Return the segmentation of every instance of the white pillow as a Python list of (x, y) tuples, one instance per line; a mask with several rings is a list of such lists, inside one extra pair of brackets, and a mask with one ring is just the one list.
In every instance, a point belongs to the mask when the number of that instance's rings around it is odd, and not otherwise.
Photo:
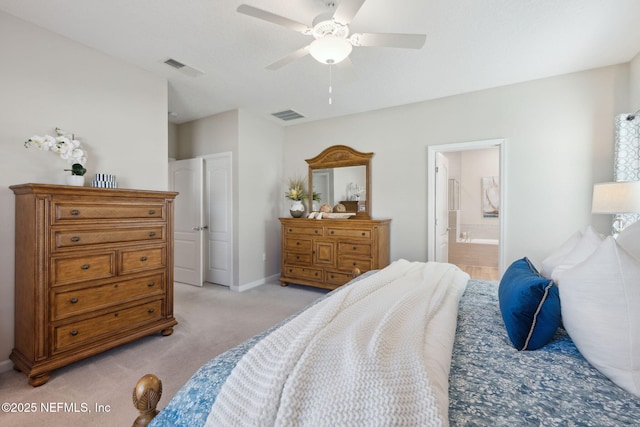
[(592, 365), (618, 385), (636, 396), (640, 397), (640, 261), (621, 248), (610, 235), (588, 259), (565, 272), (562, 277), (562, 286), (559, 287), (562, 319), (565, 328), (581, 353)]
[(547, 279), (551, 279), (551, 274), (554, 268), (559, 265), (562, 261), (576, 246), (582, 238), (582, 232), (578, 230), (564, 243), (561, 245), (559, 249), (554, 252), (542, 261), (542, 266), (540, 274)]
[(618, 244), (631, 254), (640, 260), (640, 221), (638, 221), (633, 224), (627, 227), (618, 235), (617, 240)]
[(553, 268), (550, 278), (556, 282), (561, 287), (562, 274), (585, 260), (598, 248), (604, 238), (589, 225), (584, 232), (582, 237), (572, 250)]

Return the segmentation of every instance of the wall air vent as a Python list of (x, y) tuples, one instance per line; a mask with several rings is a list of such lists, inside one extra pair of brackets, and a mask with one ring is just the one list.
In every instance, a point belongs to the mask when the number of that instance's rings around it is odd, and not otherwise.
[(181, 62), (171, 58), (170, 58), (162, 62), (178, 70), (183, 73), (192, 77), (196, 77), (204, 73), (203, 72), (187, 65)]
[(284, 110), (286, 111), (281, 111), (276, 113), (272, 113), (273, 116), (280, 119), (284, 121), (288, 121), (301, 118), (304, 118), (304, 116), (293, 110)]

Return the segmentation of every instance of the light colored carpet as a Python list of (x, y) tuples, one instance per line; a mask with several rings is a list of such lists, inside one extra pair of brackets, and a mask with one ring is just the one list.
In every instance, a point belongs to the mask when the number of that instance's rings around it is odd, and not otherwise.
[[(0, 410), (0, 426), (110, 426), (125, 427), (131, 425), (138, 414), (132, 403), (132, 391), (138, 379), (149, 372), (155, 374), (163, 381), (163, 395), (158, 407), (163, 408), (178, 390), (206, 361), (295, 313), (328, 291), (319, 289), (295, 286), (282, 287), (277, 283), (269, 283), (242, 293), (231, 292), (226, 287), (207, 285), (201, 288), (176, 283), (174, 313), (178, 323), (171, 336), (153, 335), (54, 371), (50, 380), (42, 386), (35, 388), (28, 385), (26, 375), (13, 371), (0, 375), (0, 403), (35, 404), (36, 413), (6, 413)], [(42, 402), (50, 410), (44, 412)], [(74, 412), (74, 404), (78, 412)]]

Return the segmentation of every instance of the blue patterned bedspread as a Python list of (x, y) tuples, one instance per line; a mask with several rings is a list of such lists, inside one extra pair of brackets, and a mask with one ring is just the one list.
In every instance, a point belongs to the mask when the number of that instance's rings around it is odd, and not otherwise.
[(497, 300), (497, 283), (471, 280), (460, 304), (456, 337), (454, 345), (450, 382), (450, 421), (452, 426), (636, 426), (640, 426), (640, 399), (621, 389), (589, 364), (579, 352), (565, 331), (559, 328), (551, 343), (538, 350), (519, 352), (511, 345), (503, 324)]
[[(511, 345), (502, 322), (497, 302), (497, 283), (471, 280), (461, 300), (456, 339), (454, 346), (450, 382), (450, 403), (449, 416), (451, 426), (611, 426), (640, 425), (640, 400), (616, 386), (586, 362), (564, 331), (560, 329), (551, 343), (539, 350), (528, 352), (517, 352)], [(153, 421), (150, 426), (175, 426), (196, 427), (204, 425), (211, 407), (222, 385), (239, 359), (271, 330), (269, 330), (214, 358), (200, 368)]]

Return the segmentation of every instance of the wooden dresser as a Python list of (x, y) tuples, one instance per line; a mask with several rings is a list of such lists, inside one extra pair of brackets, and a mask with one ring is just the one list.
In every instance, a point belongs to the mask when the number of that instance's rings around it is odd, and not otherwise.
[(283, 286), (292, 283), (330, 289), (334, 289), (346, 283), (356, 275), (370, 270), (384, 268), (389, 264), (389, 226), (391, 220), (357, 219), (325, 219), (321, 220), (300, 218), (280, 218), (281, 226), (281, 276), (279, 280)]
[(15, 347), (10, 356), (16, 368), (28, 376), (30, 385), (38, 386), (47, 382), (52, 370), (150, 334), (170, 335), (177, 323), (173, 316), (173, 202), (177, 193), (172, 192), (108, 189), (38, 184), (23, 184), (9, 187), (15, 192)]

